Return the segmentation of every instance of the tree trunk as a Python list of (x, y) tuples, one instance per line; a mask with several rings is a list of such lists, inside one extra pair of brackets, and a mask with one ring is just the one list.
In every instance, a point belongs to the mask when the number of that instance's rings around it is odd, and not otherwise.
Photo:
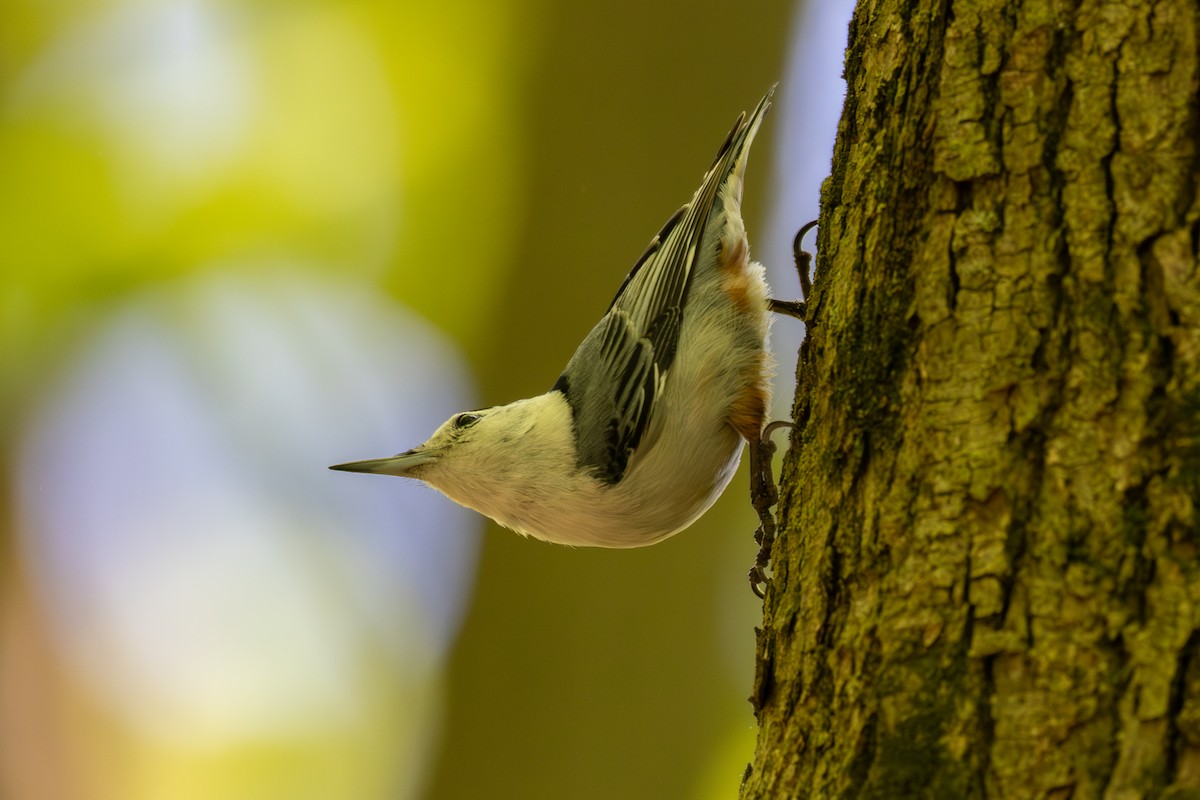
[(825, 183), (810, 331), (801, 353), (794, 434), (782, 477), (781, 522), (759, 644), (755, 702), (761, 730), (742, 798), (1200, 798), (1200, 603), (1200, 354), (1198, 29), (1200, 0), (1141, 1), (863, 0), (852, 23), (846, 67), (848, 90), (830, 179)]

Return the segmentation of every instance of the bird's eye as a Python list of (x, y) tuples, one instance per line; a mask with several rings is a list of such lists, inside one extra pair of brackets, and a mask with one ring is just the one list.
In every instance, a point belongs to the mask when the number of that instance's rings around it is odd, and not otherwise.
[(473, 425), (481, 419), (481, 415), (474, 413), (463, 413), (454, 418), (453, 427), (457, 430), (465, 429)]

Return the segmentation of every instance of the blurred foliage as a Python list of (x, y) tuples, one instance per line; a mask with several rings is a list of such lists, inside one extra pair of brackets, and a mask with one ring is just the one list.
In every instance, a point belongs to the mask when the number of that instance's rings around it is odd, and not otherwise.
[[(0, 257), (6, 275), (0, 291), (3, 385), (9, 395), (58, 352), (37, 347), (96, 304), (147, 284), (224, 261), (290, 256), (336, 270), (384, 280), (408, 302), (464, 343), (482, 337), (483, 311), (503, 283), (526, 189), (519, 177), (522, 149), (515, 94), (539, 36), (527, 2), (473, 3), (451, 15), (424, 3), (102, 3), (65, 6), (16, 0), (5, 7), (4, 113), (0, 122)], [(448, 304), (443, 296), (446, 282), (474, 287)]]
[[(476, 370), (486, 406), (546, 390), (659, 225), (690, 195), (738, 111), (751, 107), (781, 72), (793, 4), (779, 0), (595, 4), (530, 0), (439, 4), (374, 0), (279, 2), (95, 0), (65, 4), (9, 0), (0, 12), (0, 408), (11, 478), (15, 440), (104, 315), (145, 290), (215, 269), (250, 270), (282, 264), (376, 287), (415, 311), (455, 341)], [(405, 697), (380, 678), (375, 719), (282, 746), (226, 750), (197, 757), (120, 727), (64, 669), (16, 546), (10, 540), (1, 585), (8, 658), (0, 688), (25, 693), (0, 708), (4, 731), (34, 730), (22, 752), (32, 764), (76, 764), (78, 771), (46, 774), (41, 797), (397, 797), (402, 790), (358, 769), (364, 757), (386, 762), (403, 743), (388, 716), (445, 705), (444, 720), (428, 729), (423, 747), (434, 773), (423, 791), (433, 798), (648, 798), (732, 796), (750, 752), (753, 722), (747, 703), (757, 608), (743, 580), (754, 550), (743, 475), (711, 513), (686, 534), (651, 549), (625, 552), (567, 550), (489, 529), (472, 609), (444, 677), (421, 698)], [(766, 125), (751, 161), (746, 208), (753, 243), (770, 179), (771, 125)], [(414, 444), (382, 441), (373, 456)]]

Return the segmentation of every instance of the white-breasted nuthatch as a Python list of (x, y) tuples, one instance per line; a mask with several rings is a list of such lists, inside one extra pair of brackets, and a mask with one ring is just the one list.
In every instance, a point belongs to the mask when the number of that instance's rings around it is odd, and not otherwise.
[(740, 206), (748, 151), (769, 104), (773, 86), (749, 117), (741, 114), (693, 198), (667, 221), (626, 278), (604, 316), (583, 341), (549, 392), (505, 405), (456, 414), (435, 431), (427, 442), (395, 456), (336, 465), (331, 469), (415, 478), (519, 533), (561, 544), (623, 548), (651, 545), (689, 526), (713, 504), (734, 475), (745, 442), (760, 445), (770, 394), (771, 359), (767, 350), (770, 310), (803, 314), (802, 304), (769, 301), (762, 265), (751, 262)]

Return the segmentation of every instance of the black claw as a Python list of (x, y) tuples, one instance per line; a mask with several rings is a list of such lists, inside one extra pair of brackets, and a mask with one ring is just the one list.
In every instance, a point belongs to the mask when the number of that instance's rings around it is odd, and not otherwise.
[(799, 254), (805, 253), (802, 247), (802, 241), (809, 231), (819, 224), (819, 220), (813, 220), (801, 226), (793, 240), (793, 248), (794, 254), (797, 254), (797, 261), (800, 261)]
[(774, 433), (775, 431), (785, 427), (795, 427), (795, 423), (790, 420), (776, 420), (765, 426), (761, 437), (765, 440), (769, 439)]
[(767, 580), (757, 565), (749, 570), (749, 580), (752, 592), (760, 599), (765, 599), (765, 591), (759, 586), (766, 586)]

